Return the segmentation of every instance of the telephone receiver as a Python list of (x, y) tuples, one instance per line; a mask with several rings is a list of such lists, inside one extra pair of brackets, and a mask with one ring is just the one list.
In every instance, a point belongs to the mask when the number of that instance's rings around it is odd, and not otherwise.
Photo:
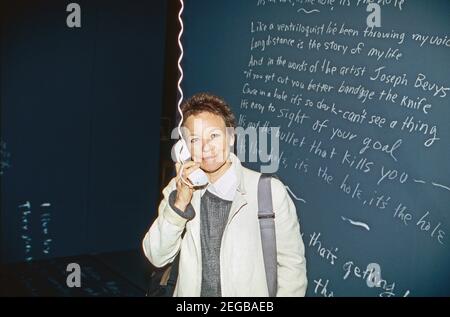
[[(185, 142), (184, 139), (180, 139), (180, 140), (176, 142), (172, 149), (172, 157), (176, 158), (177, 162), (183, 164), (190, 160), (191, 160), (191, 155)], [(196, 187), (203, 186), (208, 184), (209, 180), (207, 176), (204, 171), (199, 168), (194, 171), (188, 176), (189, 181)]]

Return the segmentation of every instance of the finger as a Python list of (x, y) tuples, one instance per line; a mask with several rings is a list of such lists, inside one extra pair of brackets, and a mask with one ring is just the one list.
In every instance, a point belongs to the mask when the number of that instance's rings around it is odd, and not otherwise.
[(183, 164), (185, 165), (181, 165), (180, 169), (177, 175), (178, 177), (182, 177), (186, 179), (192, 172), (199, 168), (199, 165), (197, 164), (191, 165), (193, 164), (188, 164), (191, 166), (187, 166), (187, 164)]
[(199, 168), (200, 168), (200, 164), (198, 163), (194, 163), (189, 166), (185, 167), (184, 170), (185, 171), (190, 174), (191, 173)]
[(189, 178), (192, 173), (199, 169), (198, 167), (195, 167), (188, 169), (184, 171), (183, 172), (182, 174), (185, 179)]
[(180, 171), (181, 164), (177, 162), (175, 165), (176, 169), (176, 174), (179, 174), (179, 169)]
[(188, 187), (189, 189), (193, 189), (194, 186), (193, 185), (190, 180), (189, 180), (187, 176), (183, 175), (182, 178), (183, 176), (182, 180), (180, 176), (180, 178), (181, 186), (184, 187)]
[(183, 164), (184, 169), (185, 168), (189, 168), (196, 165), (200, 165), (199, 164), (193, 161), (189, 161)]
[(178, 173), (176, 177), (177, 181), (176, 180), (177, 187), (185, 187), (183, 186), (191, 187), (192, 185), (192, 184), (188, 178), (188, 174), (186, 174), (186, 172), (184, 168), (184, 166), (180, 166), (181, 170)]

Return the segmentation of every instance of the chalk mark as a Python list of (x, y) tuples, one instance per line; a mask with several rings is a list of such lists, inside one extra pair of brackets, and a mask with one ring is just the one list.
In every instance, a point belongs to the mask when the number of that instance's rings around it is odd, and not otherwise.
[(18, 206), (18, 208), (24, 208), (22, 207), (30, 208), (31, 206), (30, 202), (28, 200), (27, 202)]
[(342, 216), (341, 215), (342, 220), (346, 221), (352, 224), (352, 225), (359, 226), (363, 227), (364, 228), (368, 231), (370, 231), (370, 230), (369, 226), (365, 223), (357, 221), (354, 221), (350, 219), (346, 218)]
[(432, 182), (432, 186), (433, 184), (434, 186), (443, 188), (449, 191), (450, 191), (450, 187), (445, 186), (434, 182)]
[(285, 186), (288, 192), (292, 195), (295, 200), (300, 201), (304, 203), (305, 203), (307, 202), (303, 199), (298, 197), (293, 193), (289, 187), (290, 186)]
[(308, 11), (303, 8), (301, 8), (296, 11), (298, 12), (302, 11), (308, 14), (312, 13), (313, 12), (321, 12), (317, 9), (313, 9), (309, 11)]

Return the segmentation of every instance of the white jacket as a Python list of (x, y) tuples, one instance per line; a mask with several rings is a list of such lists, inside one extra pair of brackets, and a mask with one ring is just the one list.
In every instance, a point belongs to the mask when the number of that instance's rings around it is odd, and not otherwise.
[[(220, 268), (222, 297), (236, 297), (240, 296), (253, 297), (268, 296), (259, 225), (257, 191), (260, 173), (253, 171), (242, 166), (236, 155), (230, 152), (230, 157), (238, 179), (238, 186), (235, 198), (232, 204), (228, 220), (223, 234), (220, 252)], [(191, 202), (196, 214), (192, 220), (185, 219), (177, 214), (170, 206), (168, 202), (169, 194), (177, 188), (173, 178), (163, 190), (164, 197), (158, 208), (158, 216), (143, 239), (143, 249), (146, 256), (154, 266), (161, 267), (172, 262), (180, 250), (179, 273), (174, 295), (183, 297), (200, 296), (202, 273), (202, 256), (200, 238), (200, 189), (194, 192)], [(277, 296), (304, 296), (307, 288), (306, 263), (304, 255), (304, 246), (300, 233), (300, 229), (295, 207), (284, 186), (279, 180), (272, 178), (272, 195), (275, 219), (278, 271), (278, 287)], [(180, 238), (185, 227), (186, 231), (183, 239)]]

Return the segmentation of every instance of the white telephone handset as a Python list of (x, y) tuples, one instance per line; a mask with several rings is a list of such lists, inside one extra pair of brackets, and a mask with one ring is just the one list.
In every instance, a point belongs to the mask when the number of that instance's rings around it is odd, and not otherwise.
[[(180, 139), (172, 148), (173, 155), (179, 163), (183, 164), (191, 159), (191, 155), (185, 142), (184, 139)], [(207, 176), (204, 171), (198, 168), (189, 175), (188, 178), (193, 185), (197, 187), (202, 186), (208, 184), (209, 180)], [(182, 181), (186, 183), (186, 182), (182, 177)]]

